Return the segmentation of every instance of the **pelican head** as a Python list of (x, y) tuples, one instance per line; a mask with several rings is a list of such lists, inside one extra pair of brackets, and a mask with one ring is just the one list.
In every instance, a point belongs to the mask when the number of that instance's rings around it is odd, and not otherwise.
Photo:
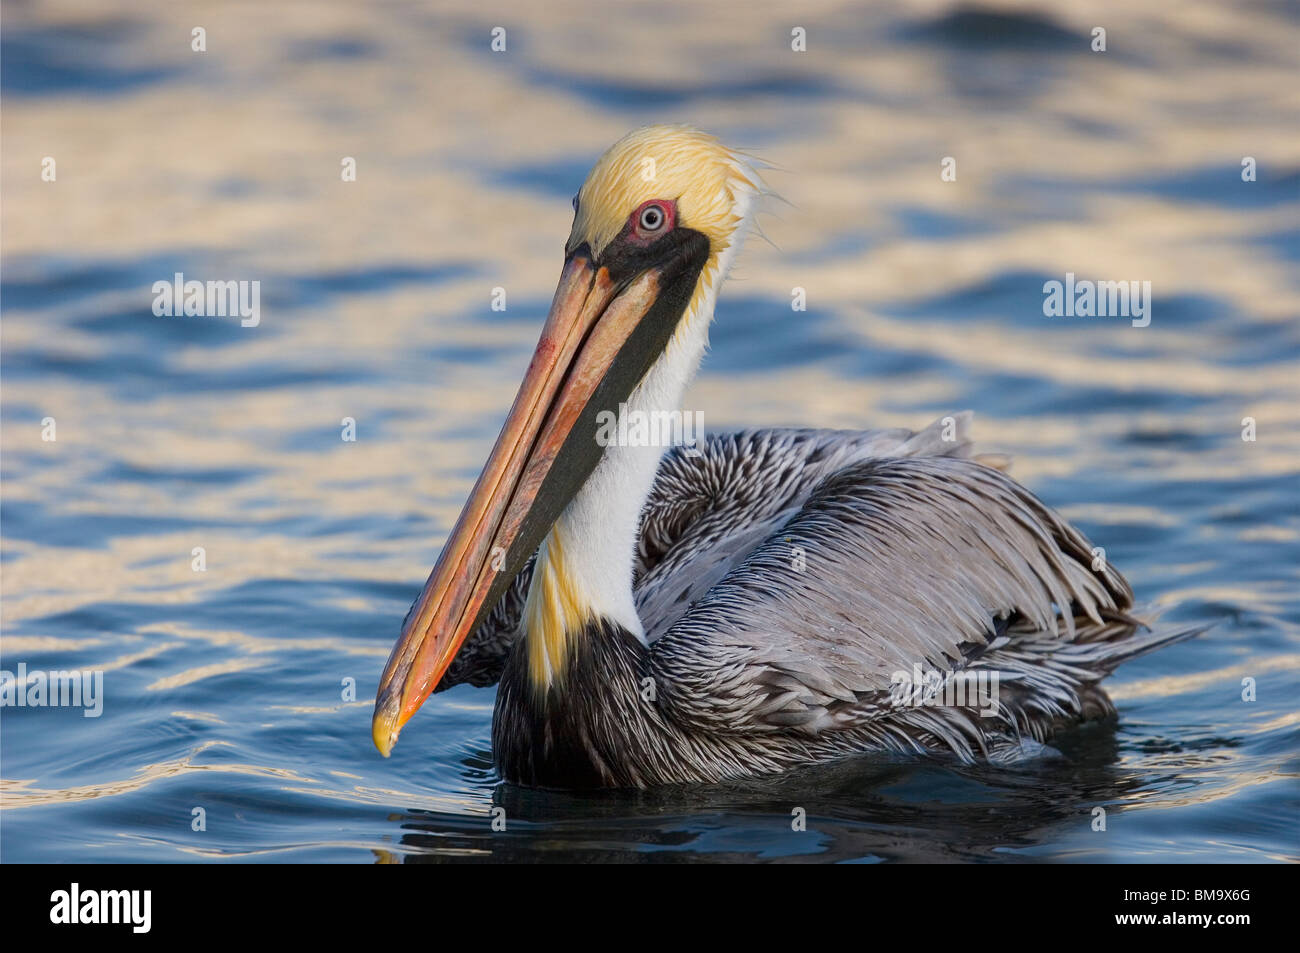
[[(409, 613), (381, 678), (372, 725), (375, 746), (387, 757), (401, 729), (437, 685), (467, 636), (474, 631), (530, 556), (542, 546), (525, 617), (536, 679), (547, 685), (562, 662), (566, 637), (583, 616), (612, 615), (639, 636), (640, 628), (631, 604), (631, 561), (637, 518), (663, 448), (647, 453), (600, 445), (597, 418), (637, 401), (674, 410), (703, 353), (717, 291), (751, 223), (756, 199), (764, 191), (753, 161), (692, 127), (657, 125), (634, 131), (610, 148), (596, 163), (574, 200), (575, 215), (558, 286), (533, 357), (496, 444), (422, 592)], [(600, 492), (586, 486), (598, 467), (602, 474)], [(613, 491), (623, 499), (600, 499)]]

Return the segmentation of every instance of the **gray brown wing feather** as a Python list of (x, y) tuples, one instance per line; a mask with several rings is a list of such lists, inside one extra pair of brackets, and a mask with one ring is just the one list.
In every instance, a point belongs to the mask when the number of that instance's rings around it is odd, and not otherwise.
[(1096, 645), (1133, 636), (1132, 593), (1124, 579), (1103, 562), (1096, 570), (1088, 541), (1021, 486), (997, 470), (960, 457), (880, 458), (844, 468), (821, 483), (792, 517), (750, 554), (651, 647), (657, 680), (675, 717), (698, 728), (727, 732), (797, 731), (813, 735), (875, 724), (913, 740), (929, 731), (951, 748), (967, 749), (985, 733), (969, 723), (969, 715), (932, 708), (899, 709), (888, 701), (892, 674), (918, 666), (947, 675), (972, 665), (1004, 665), (1014, 694), (1005, 718), (1011, 730), (1031, 729), (1051, 717), (1075, 715), (1089, 704), (1087, 687), (1108, 671), (1107, 660), (1126, 650)]
[(695, 454), (678, 447), (665, 456), (643, 514), (635, 586), (636, 604), (648, 641), (653, 642), (805, 505), (813, 491), (829, 477), (847, 467), (874, 459), (919, 456), (970, 456), (969, 412), (942, 418), (920, 433), (902, 429), (859, 431), (812, 429), (766, 429), (714, 436)]

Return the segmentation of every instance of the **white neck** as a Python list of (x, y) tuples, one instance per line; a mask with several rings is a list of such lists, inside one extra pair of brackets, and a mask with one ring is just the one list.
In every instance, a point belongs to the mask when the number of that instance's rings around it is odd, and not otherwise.
[[(563, 546), (564, 570), (577, 599), (591, 615), (615, 622), (639, 637), (643, 635), (633, 598), (633, 569), (641, 509), (648, 498), (665, 446), (655, 438), (647, 445), (624, 445), (617, 442), (607, 447), (597, 467), (560, 516), (547, 539), (558, 538)], [(709, 312), (680, 340), (674, 339), (627, 401), (624, 412), (629, 421), (660, 419), (650, 416), (658, 412), (681, 411), (684, 394), (701, 361), (706, 347)]]

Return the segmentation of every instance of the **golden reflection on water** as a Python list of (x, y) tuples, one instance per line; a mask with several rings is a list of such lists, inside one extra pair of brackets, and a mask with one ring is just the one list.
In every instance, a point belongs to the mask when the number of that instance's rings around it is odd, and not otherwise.
[(6, 810), (114, 796), (138, 790), (156, 781), (193, 771), (209, 771), (294, 781), (306, 784), (320, 783), (289, 770), (261, 765), (224, 763), (217, 765), (193, 764), (195, 757), (214, 747), (235, 747), (225, 740), (199, 743), (190, 754), (183, 758), (147, 765), (130, 777), (108, 782), (50, 790), (35, 788), (30, 780), (0, 780)]
[[(1300, 670), (1300, 655), (1283, 655), (1270, 658), (1252, 658), (1249, 662), (1209, 671), (1166, 676), (1122, 683), (1107, 691), (1116, 702), (1150, 698), (1158, 698), (1190, 693), (1240, 683), (1241, 679), (1248, 676), (1254, 678), (1270, 672)], [(1240, 723), (1233, 726), (1234, 733), (1245, 730)], [(1268, 730), (1287, 722), (1277, 722), (1273, 721)]]

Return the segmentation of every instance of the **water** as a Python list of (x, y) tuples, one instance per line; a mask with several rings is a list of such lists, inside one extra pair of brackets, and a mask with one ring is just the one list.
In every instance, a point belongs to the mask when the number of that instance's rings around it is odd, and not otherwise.
[[(1297, 309), (1300, 191), (1295, 6), (1194, 3), (1140, 10), (1117, 1), (1080, 15), (1046, 2), (1009, 13), (908, 0), (859, 10), (831, 2), (732, 9), (631, 4), (597, 21), (578, 3), (361, 8), (343, 2), (212, 7), (179, 3), (6, 5), (3, 45), (3, 668), (103, 670), (103, 716), (67, 709), (4, 709), (0, 850), (8, 861), (377, 861), (462, 859), (1267, 861), (1296, 858), (1300, 387)], [(722, 295), (709, 361), (688, 399), (714, 430), (753, 425), (918, 426), (954, 409), (974, 408), (980, 445), (1015, 454), (1015, 475), (1085, 530), (1169, 622), (1214, 621), (1213, 633), (1128, 665), (1109, 683), (1121, 717), (1061, 737), (1063, 758), (998, 769), (870, 758), (723, 788), (573, 796), (501, 786), (489, 759), (493, 690), (461, 687), (426, 703), (387, 762), (370, 745), (369, 716), (380, 667), (502, 421), (557, 277), (571, 196), (595, 155), (629, 128), (664, 119), (691, 121), (779, 164), (770, 181), (785, 198)], [(1153, 323), (1043, 317), (1042, 283), (1065, 275), (1153, 282)], [(151, 285), (180, 271), (190, 278), (260, 280), (262, 322), (153, 316)], [(1108, 27), (1108, 52), (1088, 49), (1094, 25)], [(507, 27), (507, 53), (487, 49), (495, 25)], [(808, 312), (789, 311), (792, 287), (807, 289)], [(807, 28), (808, 52), (789, 50), (794, 25)], [(357, 182), (340, 182), (342, 157), (357, 159)], [(957, 181), (940, 182), (942, 157), (957, 159)], [(1242, 156), (1257, 159), (1257, 181), (1241, 181)], [(56, 159), (57, 181), (40, 181), (42, 157)], [(491, 831), (492, 807), (506, 808), (507, 831)], [(207, 29), (207, 52), (189, 48), (196, 25)], [(490, 310), (494, 287), (507, 288), (507, 311)], [(342, 418), (356, 419), (357, 441), (341, 441)], [(807, 811), (807, 832), (791, 831), (793, 808)], [(1258, 439), (1242, 441), (1242, 418), (1255, 418)], [(1106, 832), (1092, 831), (1094, 808), (1107, 809)]]

